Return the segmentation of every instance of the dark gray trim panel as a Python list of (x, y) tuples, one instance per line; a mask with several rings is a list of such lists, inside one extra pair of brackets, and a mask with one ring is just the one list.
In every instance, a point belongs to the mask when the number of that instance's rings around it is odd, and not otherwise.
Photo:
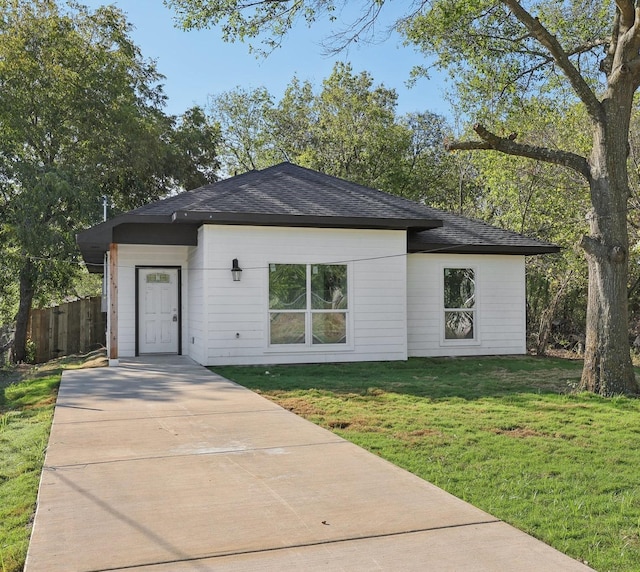
[(177, 223), (220, 224), (269, 226), (296, 227), (329, 228), (382, 229), (389, 230), (427, 230), (441, 227), (444, 223), (439, 219), (351, 217), (299, 215), (265, 214), (253, 213), (204, 212), (178, 210), (173, 215), (173, 221)]
[(124, 223), (113, 228), (113, 242), (121, 244), (169, 245), (174, 245), (197, 246), (197, 239), (198, 225), (181, 225), (162, 223), (141, 224), (139, 223)]
[(496, 254), (519, 255), (535, 255), (556, 253), (562, 251), (561, 247), (544, 245), (536, 246), (485, 245), (455, 244), (437, 244), (413, 243), (409, 240), (408, 249), (408, 253), (425, 253), (444, 254), (448, 253), (457, 254)]

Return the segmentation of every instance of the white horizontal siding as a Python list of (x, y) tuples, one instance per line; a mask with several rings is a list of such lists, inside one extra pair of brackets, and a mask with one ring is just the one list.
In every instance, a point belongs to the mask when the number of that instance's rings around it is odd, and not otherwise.
[[(207, 245), (204, 264), (206, 312), (206, 365), (297, 363), (384, 360), (401, 360), (407, 357), (406, 328), (406, 233), (402, 231), (294, 228), (209, 225), (202, 228), (201, 244)], [(345, 345), (286, 348), (268, 345), (268, 263), (294, 264), (347, 263), (349, 268), (349, 343)], [(233, 258), (237, 258), (243, 271), (240, 283), (232, 281), (230, 269)]]
[[(199, 229), (198, 247), (119, 245), (118, 264), (118, 345), (121, 358), (135, 354), (135, 266), (178, 266), (182, 268), (182, 346), (183, 352), (204, 365), (399, 360), (412, 356), (452, 356), (525, 353), (526, 333), (524, 256), (416, 254), (404, 256), (407, 235), (402, 231), (224, 226), (210, 225)], [(346, 346), (281, 348), (268, 346), (268, 263), (347, 263), (349, 267), (349, 342)], [(477, 290), (476, 324), (478, 339), (472, 343), (445, 343), (442, 339), (442, 269), (447, 266), (472, 267), (476, 270)], [(238, 258), (243, 271), (241, 282), (232, 282), (230, 269), (233, 258)]]
[[(525, 265), (523, 256), (497, 255), (415, 254), (410, 254), (407, 261), (408, 347), (408, 356), (454, 356), (520, 354), (526, 353)], [(477, 341), (443, 342), (442, 335), (443, 302), (442, 295), (443, 271), (444, 267), (470, 267), (476, 270), (476, 323)]]
[(186, 270), (188, 266), (188, 246), (166, 246), (118, 244), (117, 266), (118, 276), (118, 300), (117, 304), (118, 318), (118, 329), (117, 336), (119, 357), (131, 357), (135, 355), (135, 324), (136, 318), (135, 295), (135, 280), (136, 266), (170, 266), (182, 268), (182, 305), (181, 310), (183, 334), (182, 342), (183, 352), (186, 347), (186, 333), (189, 327), (188, 298), (185, 294), (188, 290), (188, 278)]

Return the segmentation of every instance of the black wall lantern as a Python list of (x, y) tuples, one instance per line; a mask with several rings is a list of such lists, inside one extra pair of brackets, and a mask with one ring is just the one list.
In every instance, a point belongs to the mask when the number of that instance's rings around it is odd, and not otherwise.
[(232, 273), (233, 281), (240, 281), (241, 277), (242, 269), (239, 267), (238, 258), (234, 259), (233, 258), (231, 272)]

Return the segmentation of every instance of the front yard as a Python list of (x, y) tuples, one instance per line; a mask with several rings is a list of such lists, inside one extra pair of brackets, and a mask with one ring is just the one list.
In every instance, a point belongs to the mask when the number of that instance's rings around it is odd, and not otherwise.
[(520, 357), (501, 358), (415, 359), (404, 362), (332, 365), (248, 367), (216, 367), (214, 371), (262, 394), (298, 414), (383, 457), (602, 572), (640, 570), (640, 400), (624, 398), (605, 399), (585, 394), (570, 394), (580, 377), (581, 363), (567, 360)]
[[(607, 399), (569, 393), (579, 379), (581, 363), (567, 360), (511, 357), (507, 358), (413, 359), (406, 362), (333, 365), (214, 368), (217, 372), (259, 392), (287, 408), (381, 456), (531, 534), (601, 572), (640, 570), (640, 400), (624, 398)], [(22, 373), (0, 371), (0, 571), (20, 571), (26, 553), (37, 488), (62, 367), (102, 365), (87, 355), (69, 364), (58, 362)]]

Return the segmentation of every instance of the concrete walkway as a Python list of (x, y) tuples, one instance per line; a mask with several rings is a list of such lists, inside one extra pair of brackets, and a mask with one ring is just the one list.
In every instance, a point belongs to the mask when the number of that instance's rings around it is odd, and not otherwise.
[(159, 572), (202, 571), (426, 571), (581, 571), (589, 568), (405, 471), (308, 422), (248, 390), (214, 374), (183, 357), (128, 360), (116, 368), (64, 371), (41, 483), (38, 507), (26, 565), (27, 572), (138, 570)]

